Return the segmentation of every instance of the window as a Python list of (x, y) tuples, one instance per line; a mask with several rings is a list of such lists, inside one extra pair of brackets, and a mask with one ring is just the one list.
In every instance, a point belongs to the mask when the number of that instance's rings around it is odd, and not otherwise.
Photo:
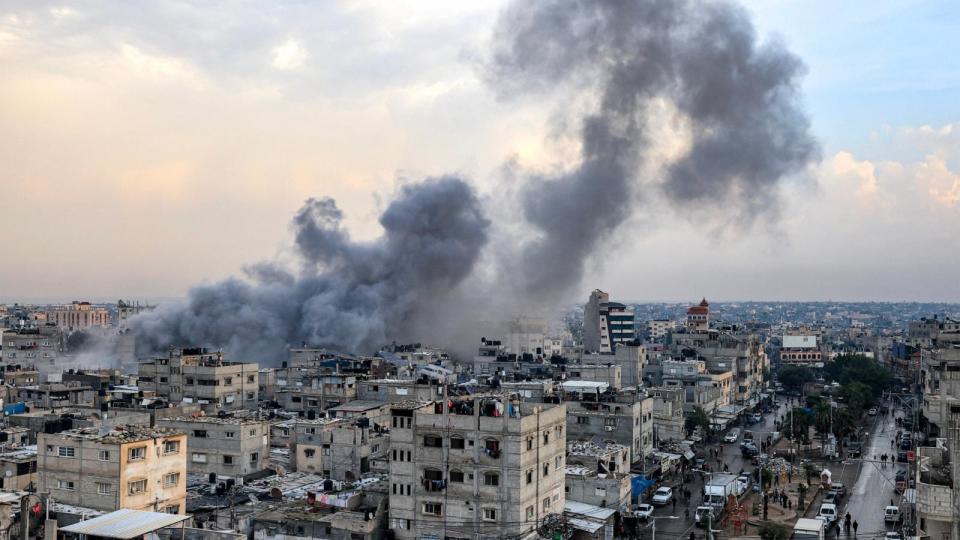
[(533, 474), (534, 470), (533, 469), (529, 469), (526, 473), (526, 484), (530, 485), (533, 481)]
[(424, 436), (423, 443), (425, 447), (438, 448), (442, 448), (442, 438), (437, 436), (429, 435)]
[(442, 504), (435, 502), (423, 502), (422, 513), (425, 514), (438, 516), (442, 516)]
[(563, 456), (559, 455), (555, 457), (555, 467), (556, 469), (560, 469), (563, 465)]
[(207, 455), (203, 453), (196, 453), (196, 452), (192, 454), (192, 461), (195, 463), (206, 463), (207, 461)]
[(58, 480), (58, 488), (62, 490), (75, 490), (75, 485), (73, 481), (65, 480)]
[(111, 487), (109, 483), (101, 482), (96, 482), (97, 493), (101, 495), (106, 495), (110, 494), (110, 489)]
[(246, 397), (247, 400), (252, 400), (256, 399), (255, 394), (252, 392), (247, 392)]
[(527, 445), (527, 450), (532, 450), (533, 448), (533, 437), (528, 437), (526, 441)]
[(483, 508), (483, 519), (486, 521), (496, 521), (497, 517), (496, 509), (490, 508)]
[(526, 509), (526, 518), (528, 521), (534, 519), (534, 507), (529, 505)]
[(589, 417), (581, 416), (577, 416), (576, 419), (576, 424), (581, 425), (589, 425), (590, 421)]
[(146, 446), (139, 446), (138, 447), (130, 448), (129, 453), (129, 461), (136, 461), (145, 459), (146, 453)]
[(314, 457), (316, 453), (315, 449), (310, 448), (312, 449), (306, 449), (304, 453), (306, 458), (312, 458)]
[(67, 457), (71, 458), (75, 457), (75, 447), (69, 447), (59, 446), (58, 449), (58, 457)]
[(107, 450), (99, 450), (98, 453), (98, 459), (101, 461), (109, 461), (110, 459), (110, 452)]
[(604, 425), (608, 427), (616, 427), (617, 425), (617, 419), (615, 418), (605, 418), (604, 421)]
[(234, 456), (230, 455), (224, 455), (223, 458), (223, 464), (226, 465), (233, 465), (234, 463)]
[(179, 453), (180, 445), (180, 441), (164, 441), (164, 454), (175, 454)]
[(543, 466), (543, 476), (545, 477), (549, 475), (549, 463), (544, 463)]
[(207, 431), (205, 430), (194, 430), (193, 435), (198, 438), (206, 438), (207, 436)]
[(247, 382), (250, 383), (254, 383), (255, 381), (255, 376), (253, 375), (248, 375), (247, 378)]
[(163, 480), (163, 485), (165, 488), (169, 487), (173, 487), (178, 485), (180, 476), (180, 473), (169, 473), (164, 475)]
[(484, 486), (499, 486), (499, 475), (496, 473), (488, 472), (484, 474)]
[(451, 470), (449, 473), (450, 482), (462, 483), (464, 480), (464, 472), (457, 470)]
[(259, 460), (259, 453), (255, 452), (250, 454), (250, 462), (253, 466), (254, 465), (258, 464)]
[(180, 509), (179, 505), (170, 505), (165, 508), (165, 512), (169, 514), (178, 514)]
[(227, 438), (230, 439), (235, 438), (236, 434), (236, 432), (232, 431), (226, 431), (224, 434), (226, 439)]
[(543, 499), (543, 507), (544, 511), (546, 511), (550, 508), (550, 504), (551, 502), (549, 497)]
[(145, 492), (147, 487), (147, 479), (140, 479), (128, 483), (128, 495), (134, 495), (139, 494)]
[(549, 443), (549, 432), (546, 432), (546, 430), (543, 434), (543, 444), (546, 445)]
[(232, 377), (225, 377), (224, 380), (224, 384), (225, 386), (229, 386), (232, 385)]
[(465, 439), (458, 437), (452, 437), (450, 440), (450, 449), (465, 449)]

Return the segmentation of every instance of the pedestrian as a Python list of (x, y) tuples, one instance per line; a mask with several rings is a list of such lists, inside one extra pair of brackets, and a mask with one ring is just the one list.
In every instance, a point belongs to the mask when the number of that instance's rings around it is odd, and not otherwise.
[(853, 521), (853, 525), (854, 536), (856, 536), (857, 535), (858, 523), (857, 521)]

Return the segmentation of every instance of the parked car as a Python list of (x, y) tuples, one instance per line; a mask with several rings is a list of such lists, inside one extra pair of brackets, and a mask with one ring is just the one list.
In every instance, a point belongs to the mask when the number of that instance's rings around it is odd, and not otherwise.
[(730, 443), (734, 443), (738, 441), (740, 434), (740, 430), (736, 428), (732, 428), (724, 437), (724, 442)]
[(739, 497), (746, 493), (749, 489), (752, 483), (751, 479), (749, 475), (741, 475), (737, 477), (736, 490), (736, 495)]
[(832, 484), (830, 491), (836, 493), (837, 497), (842, 500), (845, 496), (846, 498), (847, 491), (844, 484), (838, 482)]
[(904, 492), (906, 488), (907, 484), (907, 470), (900, 470), (896, 473), (895, 482), (895, 492), (899, 494)]
[(822, 503), (829, 504), (839, 504), (839, 498), (835, 492), (831, 491), (826, 493), (823, 498)]
[(898, 506), (886, 506), (884, 510), (884, 523), (898, 523), (900, 516), (900, 512)]
[(755, 457), (759, 452), (759, 448), (753, 443), (748, 441), (740, 444), (741, 452), (744, 457)]
[(825, 503), (821, 505), (818, 515), (824, 519), (828, 525), (832, 524), (838, 518), (838, 513), (836, 504), (829, 503)]
[(884, 540), (902, 540), (902, 539), (901, 535), (897, 532), (887, 532), (886, 531)]
[(910, 450), (912, 447), (912, 439), (908, 438), (905, 438), (901, 440), (900, 447), (901, 450)]
[(649, 504), (638, 504), (634, 511), (634, 516), (639, 519), (643, 521), (647, 521), (650, 517), (654, 511), (654, 507)]
[(868, 410), (868, 415), (872, 416), (876, 416), (878, 413), (878, 409), (875, 407), (873, 407)]
[(899, 450), (897, 456), (897, 461), (902, 463), (906, 463), (907, 461), (907, 451), (905, 450)]
[(672, 500), (673, 496), (672, 489), (668, 487), (660, 487), (655, 492), (652, 499), (653, 505), (658, 506), (662, 506), (668, 504)]

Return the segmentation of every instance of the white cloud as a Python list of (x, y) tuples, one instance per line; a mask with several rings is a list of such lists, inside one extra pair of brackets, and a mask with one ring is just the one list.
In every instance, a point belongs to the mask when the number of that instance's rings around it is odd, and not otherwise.
[(273, 59), (272, 64), (274, 68), (281, 70), (294, 70), (300, 68), (303, 64), (307, 56), (307, 52), (298, 41), (291, 39), (273, 49)]

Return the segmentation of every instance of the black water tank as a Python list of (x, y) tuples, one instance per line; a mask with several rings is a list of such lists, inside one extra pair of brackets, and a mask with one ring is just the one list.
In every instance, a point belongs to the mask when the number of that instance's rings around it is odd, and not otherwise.
[(214, 484), (216, 483), (217, 479), (217, 475), (215, 472), (211, 472), (210, 474), (209, 472), (209, 483)]
[(307, 413), (307, 417), (309, 420), (313, 420), (316, 419), (316, 411), (314, 410), (309, 410)]
[(100, 406), (100, 411), (103, 412), (108, 412), (109, 408), (109, 403), (107, 402), (102, 402)]
[(225, 481), (225, 488), (228, 490), (232, 488), (235, 484), (235, 480), (231, 478), (230, 478)]

